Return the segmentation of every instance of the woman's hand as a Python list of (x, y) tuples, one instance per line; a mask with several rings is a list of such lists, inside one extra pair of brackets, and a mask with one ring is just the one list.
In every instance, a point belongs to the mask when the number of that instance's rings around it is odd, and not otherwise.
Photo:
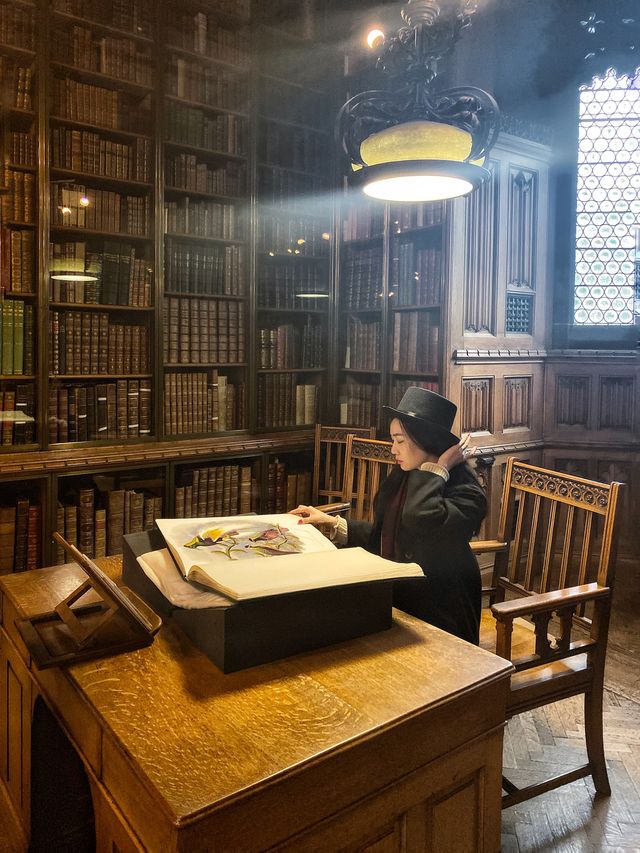
[(315, 507), (304, 505), (299, 505), (298, 507), (290, 511), (290, 514), (298, 516), (298, 524), (311, 524), (317, 527), (324, 525), (336, 526), (337, 521), (337, 517), (323, 512)]
[(468, 433), (462, 437), (460, 442), (447, 449), (438, 459), (438, 463), (450, 471), (456, 466), (465, 462), (468, 457), (473, 454), (473, 450), (469, 446), (470, 434)]

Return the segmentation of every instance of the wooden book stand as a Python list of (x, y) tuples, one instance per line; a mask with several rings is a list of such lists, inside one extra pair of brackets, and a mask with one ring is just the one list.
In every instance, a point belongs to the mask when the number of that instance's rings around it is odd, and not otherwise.
[[(162, 624), (160, 617), (131, 590), (118, 586), (90, 559), (55, 532), (52, 536), (87, 574), (87, 579), (62, 601), (51, 612), (16, 621), (16, 625), (34, 661), (40, 669), (118, 653), (149, 645)], [(87, 599), (83, 605), (77, 604), (85, 595)]]

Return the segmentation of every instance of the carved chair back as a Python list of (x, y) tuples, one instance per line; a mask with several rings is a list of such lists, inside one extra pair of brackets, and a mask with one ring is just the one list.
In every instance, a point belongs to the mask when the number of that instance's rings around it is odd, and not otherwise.
[(351, 503), (350, 517), (359, 520), (373, 521), (374, 500), (380, 486), (394, 465), (395, 460), (391, 453), (391, 442), (362, 438), (351, 435), (347, 438), (345, 468), (342, 500)]
[(315, 430), (314, 460), (311, 503), (315, 505), (334, 502), (342, 499), (343, 491), (343, 482), (345, 466), (347, 438), (350, 434), (363, 437), (373, 438), (375, 434), (375, 427), (367, 428), (362, 427), (332, 426), (317, 424)]

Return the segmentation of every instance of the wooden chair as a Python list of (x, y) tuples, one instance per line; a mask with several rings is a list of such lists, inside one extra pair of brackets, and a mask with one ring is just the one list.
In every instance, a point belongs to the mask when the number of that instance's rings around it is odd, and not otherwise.
[(391, 442), (382, 441), (349, 435), (346, 442), (342, 500), (351, 504), (349, 515), (353, 519), (373, 522), (374, 499), (382, 482), (395, 464), (395, 460), (391, 453)]
[(321, 501), (325, 503), (331, 503), (342, 500), (343, 490), (343, 478), (345, 467), (345, 454), (347, 439), (350, 434), (363, 437), (373, 438), (375, 434), (375, 427), (367, 428), (340, 426), (330, 426), (317, 424), (315, 428), (314, 459), (311, 503), (316, 505)]
[(483, 614), (480, 645), (513, 662), (516, 669), (511, 679), (507, 717), (576, 695), (583, 695), (588, 763), (542, 782), (521, 789), (504, 779), (503, 807), (507, 807), (591, 774), (597, 793), (610, 794), (610, 790), (605, 761), (602, 732), (602, 711), (604, 668), (615, 561), (615, 525), (620, 483), (605, 485), (510, 459), (506, 465), (497, 539), (507, 543), (497, 552), (493, 580), (497, 601)]

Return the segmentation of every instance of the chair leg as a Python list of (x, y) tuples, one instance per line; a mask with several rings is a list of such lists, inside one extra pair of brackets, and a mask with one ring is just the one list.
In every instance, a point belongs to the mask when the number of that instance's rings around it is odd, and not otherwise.
[(585, 719), (585, 736), (588, 759), (591, 769), (596, 792), (603, 795), (611, 795), (611, 790), (606, 765), (603, 738), (603, 691), (596, 689), (585, 693), (584, 703)]

